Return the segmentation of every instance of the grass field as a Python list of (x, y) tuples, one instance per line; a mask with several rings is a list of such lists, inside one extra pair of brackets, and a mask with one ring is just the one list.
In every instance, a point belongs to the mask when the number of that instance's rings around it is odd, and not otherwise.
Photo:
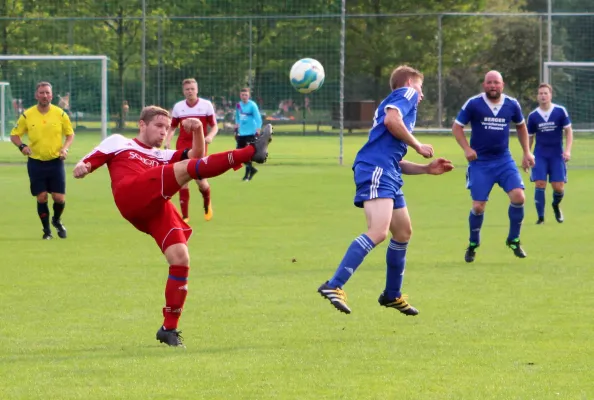
[[(547, 190), (547, 224), (537, 227), (530, 184), (522, 239), (529, 256), (519, 261), (504, 245), (507, 232), (507, 197), (496, 187), (486, 212), (482, 244), (474, 264), (463, 263), (470, 198), (464, 186), (464, 159), (453, 138), (427, 137), (439, 154), (452, 158), (459, 168), (444, 177), (408, 176), (404, 189), (414, 225), (413, 239), (409, 247), (405, 291), (421, 313), (413, 319), (378, 306), (377, 298), (384, 285), (386, 244), (373, 251), (346, 287), (353, 315), (339, 314), (315, 292), (318, 285), (331, 276), (350, 241), (366, 229), (362, 213), (352, 206), (353, 185), (350, 164), (364, 136), (345, 138), (345, 166), (337, 166), (338, 138), (277, 136), (271, 147), (270, 160), (251, 183), (240, 182), (244, 171), (232, 172), (211, 180), (215, 217), (208, 223), (201, 219), (199, 191), (193, 187), (190, 290), (181, 324), (187, 350), (173, 349), (157, 343), (153, 337), (159, 326), (167, 265), (151, 238), (137, 231), (121, 218), (112, 201), (107, 171), (103, 168), (80, 182), (69, 177), (73, 166), (68, 166), (68, 199), (63, 220), (69, 231), (68, 240), (43, 241), (33, 199), (28, 195), (28, 180), (22, 157), (10, 143), (0, 143), (0, 187), (2, 191), (0, 293), (0, 399), (519, 399), (594, 399), (593, 361), (594, 301), (591, 239), (594, 170), (589, 155), (594, 154), (594, 140), (576, 140), (574, 158), (563, 206), (566, 222), (557, 225), (550, 210), (551, 190)], [(73, 163), (99, 142), (96, 135), (78, 135), (70, 155)], [(215, 152), (234, 145), (231, 136), (220, 136), (212, 147)]]

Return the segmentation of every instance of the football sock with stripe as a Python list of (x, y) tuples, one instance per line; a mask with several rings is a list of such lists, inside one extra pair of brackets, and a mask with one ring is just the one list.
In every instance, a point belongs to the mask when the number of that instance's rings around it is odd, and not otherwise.
[(177, 329), (179, 319), (181, 315), (187, 294), (187, 283), (189, 272), (189, 266), (173, 265), (169, 266), (169, 273), (166, 285), (165, 294), (165, 306), (163, 310), (164, 321), (163, 326), (165, 330)]
[(50, 230), (49, 215), (49, 209), (48, 204), (47, 202), (43, 203), (37, 202), (37, 211), (40, 219), (43, 226), (43, 230), (47, 232), (51, 231)]
[(553, 194), (553, 206), (558, 206), (561, 202), (564, 196), (564, 191), (558, 192), (554, 191)]
[(469, 223), (470, 233), (469, 242), (476, 245), (480, 244), (480, 232), (484, 219), (484, 213), (477, 213), (472, 208), (469, 215)]
[(535, 197), (534, 197), (537, 214), (539, 218), (544, 218), (545, 208), (545, 189), (543, 188), (535, 188)]
[(510, 226), (509, 230), (508, 241), (510, 241), (520, 238), (520, 233), (521, 227), (524, 216), (524, 204), (518, 204), (510, 203), (508, 211), (508, 214), (510, 222)]
[(200, 159), (190, 159), (186, 170), (192, 179), (201, 179), (214, 177), (222, 174), (232, 168), (235, 170), (241, 168), (242, 164), (250, 161), (255, 152), (254, 146), (248, 146), (244, 148), (210, 155)]
[(385, 294), (391, 299), (400, 298), (402, 295), (401, 290), (405, 271), (406, 257), (408, 242), (399, 242), (391, 239), (387, 250), (386, 257), (387, 268)]
[(333, 277), (329, 281), (328, 285), (335, 288), (338, 287), (342, 287), (349, 279), (363, 261), (366, 256), (375, 246), (375, 245), (367, 235), (362, 234), (352, 242), (337, 269)]

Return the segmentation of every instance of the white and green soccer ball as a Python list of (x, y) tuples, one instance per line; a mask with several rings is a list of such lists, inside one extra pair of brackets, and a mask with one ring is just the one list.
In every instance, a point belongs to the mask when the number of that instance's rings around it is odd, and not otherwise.
[(306, 94), (311, 93), (321, 88), (323, 84), (325, 76), (324, 68), (320, 62), (314, 59), (308, 58), (304, 58), (296, 62), (292, 67), (290, 71), (290, 80), (292, 85), (298, 92)]

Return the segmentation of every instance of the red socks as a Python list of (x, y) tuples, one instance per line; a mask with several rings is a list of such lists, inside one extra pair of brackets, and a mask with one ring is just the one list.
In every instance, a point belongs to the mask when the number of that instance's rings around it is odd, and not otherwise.
[(256, 149), (251, 145), (244, 148), (210, 155), (200, 159), (191, 159), (187, 166), (187, 173), (194, 179), (201, 179), (214, 177), (222, 174), (232, 168), (235, 170), (241, 168), (242, 164), (251, 161)]
[(165, 294), (166, 305), (163, 309), (164, 322), (163, 325), (164, 329), (169, 330), (177, 328), (179, 319), (181, 315), (187, 294), (187, 282), (189, 270), (189, 266), (174, 265), (169, 266), (169, 274), (166, 285)]
[(189, 188), (185, 187), (187, 188), (184, 188), (180, 189), (179, 193), (180, 205), (181, 210), (182, 218), (188, 218), (189, 214), (188, 215), (189, 203), (190, 195)]
[(206, 212), (210, 203), (210, 187), (205, 190), (204, 191), (200, 190), (202, 194), (203, 198), (203, 205)]

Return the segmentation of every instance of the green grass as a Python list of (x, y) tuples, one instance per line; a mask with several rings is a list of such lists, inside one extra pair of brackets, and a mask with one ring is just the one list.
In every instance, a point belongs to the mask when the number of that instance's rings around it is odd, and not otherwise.
[[(321, 399), (594, 399), (592, 374), (594, 315), (591, 258), (593, 169), (572, 169), (563, 206), (567, 222), (556, 224), (547, 205), (547, 224), (536, 227), (532, 186), (527, 189), (528, 202), (522, 238), (530, 257), (519, 261), (503, 246), (507, 231), (507, 197), (496, 187), (487, 209), (482, 246), (473, 265), (463, 263), (470, 200), (464, 185), (464, 167), (442, 177), (409, 176), (404, 187), (415, 230), (409, 250), (405, 290), (422, 314), (412, 319), (376, 305), (384, 281), (385, 243), (371, 253), (346, 287), (353, 315), (341, 315), (316, 293), (317, 286), (332, 275), (348, 244), (366, 228), (362, 212), (352, 206), (353, 185), (350, 164), (364, 137), (345, 138), (345, 166), (337, 166), (338, 138), (327, 137), (277, 137), (271, 147), (271, 160), (251, 183), (241, 183), (242, 170), (211, 179), (215, 217), (209, 224), (201, 219), (198, 189), (192, 188), (192, 220), (190, 292), (181, 323), (187, 350), (171, 349), (157, 343), (153, 336), (159, 325), (167, 267), (152, 238), (138, 232), (121, 218), (111, 199), (108, 173), (103, 168), (80, 182), (68, 178), (68, 195), (64, 221), (70, 231), (68, 240), (43, 241), (33, 199), (29, 196), (26, 169), (13, 145), (0, 142), (0, 162), (11, 164), (0, 167), (3, 209), (0, 215), (0, 272), (0, 399)], [(437, 150), (463, 167), (463, 157), (452, 138), (427, 137)], [(78, 135), (70, 155), (73, 163), (98, 142), (96, 135)], [(588, 156), (594, 149), (594, 140), (577, 142), (573, 161), (579, 166), (593, 165)], [(213, 147), (215, 151), (233, 146), (232, 137), (220, 136)]]

